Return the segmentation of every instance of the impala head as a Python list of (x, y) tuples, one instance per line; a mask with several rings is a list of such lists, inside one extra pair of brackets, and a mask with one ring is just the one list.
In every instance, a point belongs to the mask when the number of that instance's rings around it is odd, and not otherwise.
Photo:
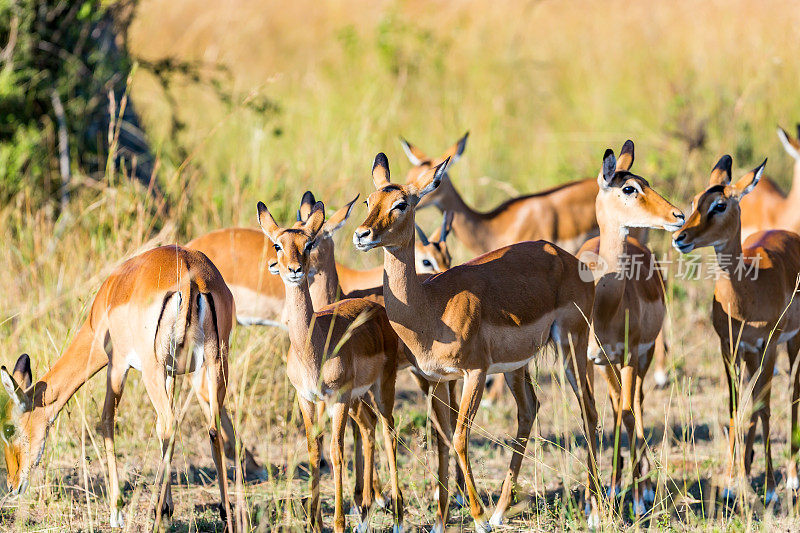
[(414, 238), (414, 219), (416, 207), (424, 196), (434, 191), (440, 184), (446, 171), (449, 159), (419, 175), (409, 183), (401, 185), (391, 183), (387, 158), (382, 152), (375, 157), (372, 173), (376, 190), (367, 198), (368, 216), (356, 230), (353, 238), (354, 244), (359, 250), (366, 251), (379, 246), (390, 248), (399, 247), (412, 243)]
[(451, 257), (446, 243), (446, 239), (452, 227), (452, 212), (444, 212), (442, 225), (438, 228), (428, 237), (420, 227), (415, 222), (415, 227), (419, 238), (415, 244), (415, 261), (417, 273), (437, 273), (450, 268), (451, 262)]
[[(311, 250), (307, 274), (311, 279), (316, 274), (324, 257), (333, 259), (334, 249), (333, 234), (341, 228), (349, 217), (359, 194), (354, 199), (339, 209), (326, 220), (316, 241)], [(307, 222), (317, 203), (314, 196), (310, 191), (306, 191), (302, 197), (296, 220), (290, 229), (302, 230)], [(276, 258), (269, 263), (268, 268), (269, 272), (275, 275), (279, 275), (278, 259)]]
[[(441, 157), (434, 159), (430, 158), (426, 155), (418, 148), (401, 137), (401, 143), (404, 151), (409, 160), (414, 166), (409, 171), (406, 177), (406, 183), (414, 183), (424, 174), (449, 159), (451, 165), (459, 159), (464, 152), (469, 132), (466, 132), (463, 136), (444, 153)], [(451, 186), (449, 175), (445, 172), (442, 178), (442, 184), (438, 189), (427, 196), (419, 203), (418, 208), (422, 208), (437, 204), (438, 200), (447, 193)]]
[(33, 409), (33, 395), (30, 359), (26, 353), (18, 358), (12, 374), (8, 372), (5, 366), (0, 367), (0, 379), (8, 396), (0, 401), (0, 407), (2, 415), (2, 435), (7, 474), (7, 484), (9, 492), (13, 495), (22, 494), (28, 487), (30, 471), (37, 465), (43, 454), (47, 433), (47, 422), (43, 417), (43, 409)]
[(766, 159), (756, 168), (745, 175), (735, 183), (731, 183), (732, 158), (728, 155), (724, 155), (712, 170), (708, 187), (693, 199), (691, 212), (683, 228), (673, 234), (673, 244), (680, 252), (687, 253), (694, 249), (709, 246), (718, 247), (723, 245), (731, 239), (740, 239), (740, 217), (741, 213), (739, 203), (742, 197), (752, 191), (762, 176), (766, 163)]
[(649, 183), (643, 178), (630, 172), (634, 159), (634, 143), (628, 139), (623, 147), (617, 160), (612, 149), (606, 149), (601, 170), (598, 176), (599, 190), (596, 203), (598, 222), (615, 222), (620, 228), (641, 227), (663, 229), (673, 231), (681, 227), (684, 221), (684, 214), (650, 187)]
[(793, 137), (783, 129), (780, 127), (777, 128), (777, 133), (785, 150), (796, 162), (800, 163), (800, 122), (797, 125), (797, 136)]
[(259, 223), (263, 231), (272, 242), (277, 253), (277, 269), (284, 282), (288, 285), (300, 285), (308, 275), (311, 254), (324, 237), (322, 230), (324, 223), (324, 205), (320, 202), (315, 203), (305, 223), (296, 224), (289, 228), (280, 228), (264, 204), (260, 201), (257, 206)]

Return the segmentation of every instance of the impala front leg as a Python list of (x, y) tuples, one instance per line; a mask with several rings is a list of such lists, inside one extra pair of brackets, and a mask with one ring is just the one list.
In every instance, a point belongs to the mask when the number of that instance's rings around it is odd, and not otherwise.
[(350, 399), (349, 396), (345, 398), (339, 398), (333, 405), (329, 405), (331, 415), (332, 429), (330, 454), (335, 486), (334, 532), (341, 533), (345, 531), (345, 519), (343, 509), (343, 485), (342, 468), (344, 452), (344, 438), (348, 415)]
[(721, 351), (729, 393), (729, 424), (728, 447), (728, 458), (725, 476), (724, 478), (726, 485), (722, 493), (722, 497), (726, 499), (735, 498), (735, 488), (733, 483), (736, 457), (736, 450), (738, 407), (739, 400), (738, 395), (738, 363), (732, 359), (728, 344), (725, 339), (721, 339)]
[(476, 529), (480, 533), (491, 531), (491, 527), (486, 519), (484, 508), (481, 502), (475, 483), (468, 454), (469, 435), (474, 417), (479, 407), (486, 380), (486, 371), (480, 369), (467, 372), (465, 379), (456, 427), (454, 432), (453, 443), (459, 463), (465, 475), (467, 494), (470, 507), (470, 513), (474, 520)]
[(312, 531), (322, 531), (322, 517), (319, 503), (320, 459), (320, 443), (321, 439), (318, 435), (318, 429), (315, 423), (315, 404), (299, 396), (298, 400), (302, 415), (307, 439), (307, 444), (309, 456), (309, 461), (310, 477), (309, 481), (311, 494), (308, 509), (308, 518)]
[(800, 449), (800, 430), (798, 424), (798, 420), (800, 412), (800, 365), (797, 360), (797, 356), (800, 351), (800, 333), (787, 342), (787, 350), (789, 355), (792, 386), (791, 403), (790, 455), (787, 470), (787, 474), (786, 485), (788, 490), (797, 491), (800, 487), (800, 480), (798, 476), (797, 462)]

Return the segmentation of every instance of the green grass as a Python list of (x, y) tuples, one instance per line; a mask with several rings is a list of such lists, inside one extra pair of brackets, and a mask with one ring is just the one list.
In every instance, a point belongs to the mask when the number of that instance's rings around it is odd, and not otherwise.
[[(255, 226), (255, 203), (262, 199), (279, 220), (288, 220), (306, 188), (334, 207), (371, 188), (369, 168), (377, 151), (387, 152), (394, 178), (401, 181), (408, 166), (396, 138), (401, 135), (435, 155), (468, 130), (472, 131), (465, 155), (451, 175), (470, 204), (487, 209), (511, 195), (597, 174), (605, 147), (619, 148), (627, 137), (637, 142), (636, 170), (677, 205), (685, 206), (721, 153), (732, 153), (737, 168), (750, 168), (769, 155), (768, 174), (788, 188), (791, 164), (775, 138), (776, 124), (789, 128), (800, 119), (797, 95), (800, 12), (793, 3), (775, 1), (693, 2), (533, 2), (430, 4), (421, 1), (326, 3), (241, 0), (212, 6), (196, 0), (149, 0), (141, 3), (132, 35), (134, 52), (150, 59), (169, 54), (223, 64), (231, 71), (226, 83), (239, 100), (231, 106), (219, 104), (209, 90), (175, 81), (175, 110), (143, 69), (135, 76), (131, 93), (161, 159), (160, 183), (173, 204), (168, 216), (159, 213), (143, 190), (115, 174), (100, 182), (80, 175), (69, 213), (57, 220), (52, 206), (39, 207), (36, 191), (23, 191), (0, 211), (0, 270), (5, 273), (0, 321), (0, 349), (7, 366), (23, 351), (32, 354), (35, 376), (43, 375), (73, 336), (102, 280), (124, 259), (162, 242), (184, 242), (206, 231), (230, 225)], [(709, 322), (711, 284), (702, 281), (675, 281), (669, 300), (672, 387), (664, 391), (648, 391), (645, 416), (661, 499), (652, 522), (631, 522), (625, 509), (606, 528), (743, 531), (797, 528), (797, 508), (783, 491), (779, 509), (763, 511), (753, 489), (745, 490), (745, 503), (732, 511), (713, 498), (726, 457), (727, 394), (715, 336)], [(305, 439), (283, 363), (289, 340), (280, 330), (236, 327), (232, 341), (229, 406), (238, 418), (242, 437), (261, 462), (275, 466), (268, 482), (245, 487), (256, 529), (302, 526), (301, 502), (307, 492)], [(105, 382), (100, 375), (77, 393), (51, 431), (42, 466), (23, 499), (2, 501), (0, 529), (104, 531), (108, 523), (99, 421)], [(523, 503), (509, 530), (575, 528), (586, 525), (572, 497), (583, 481), (585, 451), (572, 392), (563, 390), (551, 355), (540, 360), (537, 389), (542, 405), (520, 478)], [(117, 445), (130, 520), (147, 525), (159, 446), (154, 434), (155, 417), (135, 371), (129, 378), (119, 415)], [(175, 489), (175, 531), (218, 531), (213, 467), (199, 409), (192, 407), (182, 428), (173, 463), (180, 482)], [(401, 441), (401, 477), (411, 527), (430, 525), (435, 508), (432, 499), (434, 452), (422, 447), (428, 426), (426, 405), (406, 375), (401, 376), (396, 414)], [(478, 412), (471, 454), (482, 497), (493, 507), (510, 457), (506, 445), (514, 429), (515, 411), (508, 398), (496, 409)], [(772, 399), (773, 454), (780, 476), (789, 450), (788, 366), (782, 357)], [(378, 265), (380, 253), (355, 253), (346, 228), (339, 236), (338, 259), (350, 265)], [(610, 405), (598, 376), (598, 401), (606, 443), (612, 438)], [(256, 112), (242, 104), (251, 97), (268, 98), (279, 111)], [(326, 474), (322, 487), (326, 524), (331, 525), (332, 481)], [(467, 511), (452, 509), (452, 528), (471, 528)], [(762, 487), (762, 447), (757, 443), (753, 487)], [(663, 235), (655, 234), (651, 246), (676, 260)], [(166, 126), (173, 111), (187, 127), (173, 135)], [(599, 460), (604, 478), (609, 477), (611, 454), (606, 445)], [(465, 249), (453, 241), (456, 262), (470, 258)], [(377, 512), (374, 525), (391, 526), (388, 514)], [(694, 150), (686, 139), (699, 137), (704, 132), (706, 142)], [(432, 228), (437, 215), (427, 210), (420, 219)], [(190, 153), (187, 161), (173, 159), (178, 146)], [(366, 214), (357, 207), (354, 222)]]

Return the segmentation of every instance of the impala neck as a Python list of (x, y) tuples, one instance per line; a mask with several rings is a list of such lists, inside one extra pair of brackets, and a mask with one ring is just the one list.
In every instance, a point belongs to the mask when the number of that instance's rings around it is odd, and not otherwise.
[(456, 237), (474, 254), (480, 254), (492, 250), (492, 246), (487, 247), (487, 243), (490, 239), (491, 233), (486, 216), (482, 213), (476, 211), (467, 205), (448, 177), (439, 187), (442, 191), (437, 191), (438, 197), (435, 203), (441, 212), (453, 212), (452, 230)]
[(34, 385), (34, 396), (33, 401), (34, 409), (44, 409), (44, 414), (48, 424), (52, 424), (62, 409), (79, 388), (95, 374), (107, 365), (109, 360), (102, 344), (93, 347), (94, 342), (102, 343), (102, 340), (97, 340), (88, 319), (63, 354), (43, 376)]
[(751, 292), (750, 279), (743, 275), (740, 264), (742, 260), (741, 225), (737, 224), (735, 233), (725, 242), (714, 247), (717, 266), (718, 276), (715, 285), (715, 294), (717, 298), (724, 306), (726, 301), (731, 303), (733, 309), (740, 307), (738, 303), (749, 304)]
[(320, 244), (317, 252), (318, 256), (318, 267), (309, 286), (311, 300), (313, 304), (313, 308), (317, 310), (338, 300), (341, 296), (343, 292), (339, 282), (338, 274), (335, 261), (334, 244), (332, 238), (325, 238)]
[(383, 283), (385, 304), (387, 312), (391, 321), (399, 323), (407, 327), (412, 324), (419, 322), (426, 309), (424, 302), (427, 296), (416, 273), (413, 232), (411, 238), (406, 244), (395, 248), (384, 247), (384, 279)]
[[(600, 232), (599, 255), (606, 267), (603, 276), (597, 280), (596, 291), (596, 298), (598, 302), (602, 300), (606, 304), (622, 300), (626, 281), (630, 275), (636, 273), (621, 272), (621, 265), (625, 251), (625, 245), (628, 229), (617, 223), (606, 222), (600, 224)], [(633, 262), (628, 260), (627, 264)]]
[(306, 346), (311, 343), (310, 333), (314, 310), (308, 282), (307, 278), (298, 285), (293, 285), (285, 283), (286, 307), (288, 311), (288, 323), (290, 342), (295, 347), (295, 351), (299, 354), (307, 353)]

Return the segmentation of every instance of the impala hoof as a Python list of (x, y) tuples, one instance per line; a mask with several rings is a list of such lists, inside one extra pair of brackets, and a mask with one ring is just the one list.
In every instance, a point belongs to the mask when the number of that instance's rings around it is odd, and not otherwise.
[(788, 490), (797, 491), (800, 487), (800, 479), (797, 479), (799, 478), (795, 476), (793, 477), (788, 477), (786, 482), (786, 486)]
[(642, 498), (646, 504), (651, 504), (655, 502), (655, 492), (652, 488), (647, 488), (642, 491)]
[(499, 511), (495, 511), (495, 512), (491, 517), (489, 523), (492, 526), (499, 526), (503, 524), (503, 514)]
[(111, 510), (110, 519), (110, 526), (112, 529), (119, 528), (124, 528), (125, 526), (124, 515), (121, 509)]
[(388, 509), (388, 501), (383, 495), (376, 493), (374, 497), (374, 503), (378, 508), (383, 509)]
[(489, 522), (484, 519), (477, 519), (474, 521), (476, 533), (489, 533), (492, 531), (492, 527)]

